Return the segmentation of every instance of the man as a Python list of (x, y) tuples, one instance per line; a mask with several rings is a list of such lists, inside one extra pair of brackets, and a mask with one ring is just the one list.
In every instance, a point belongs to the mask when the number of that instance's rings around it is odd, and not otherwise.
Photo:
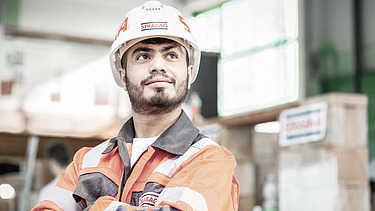
[(125, 123), (117, 136), (93, 148), (84, 148), (77, 152), (72, 162), (61, 176), (53, 192), (48, 199), (39, 203), (35, 210), (148, 210), (226, 210), (237, 210), (239, 189), (238, 184), (233, 175), (235, 160), (230, 152), (200, 133), (182, 110), (182, 104), (191, 85), (197, 76), (200, 54), (187, 24), (178, 11), (172, 7), (164, 5), (156, 1), (150, 1), (128, 12), (119, 28), (110, 55), (110, 59), (113, 75), (117, 84), (127, 91), (132, 105), (133, 117)]

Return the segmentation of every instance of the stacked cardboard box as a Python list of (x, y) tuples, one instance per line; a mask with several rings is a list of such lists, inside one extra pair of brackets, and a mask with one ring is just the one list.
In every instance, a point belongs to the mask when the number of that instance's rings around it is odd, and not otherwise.
[(326, 95), (314, 97), (303, 102), (301, 106), (323, 102), (327, 102), (327, 124), (325, 137), (320, 141), (283, 147), (280, 148), (279, 155), (279, 211), (351, 211), (355, 210), (362, 211), (370, 211), (370, 206), (368, 156), (368, 131), (367, 108), (368, 99), (366, 95), (339, 93), (332, 93)]
[(231, 127), (225, 126), (221, 127), (221, 133), (219, 143), (224, 146), (234, 154), (236, 158), (237, 165), (234, 171), (234, 174), (238, 181), (240, 185), (239, 211), (251, 210), (255, 205), (256, 200), (255, 187), (255, 166), (253, 160), (252, 148), (251, 141), (251, 127), (247, 125), (242, 126), (237, 126)]

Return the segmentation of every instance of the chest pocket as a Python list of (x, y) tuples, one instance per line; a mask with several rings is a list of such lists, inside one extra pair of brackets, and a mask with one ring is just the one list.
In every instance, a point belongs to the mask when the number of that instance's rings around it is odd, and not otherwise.
[(151, 206), (155, 206), (160, 194), (164, 189), (165, 186), (162, 185), (157, 183), (151, 182), (150, 182), (146, 184), (144, 190), (141, 192), (133, 192), (132, 194), (131, 201), (131, 205), (136, 206), (144, 207)]

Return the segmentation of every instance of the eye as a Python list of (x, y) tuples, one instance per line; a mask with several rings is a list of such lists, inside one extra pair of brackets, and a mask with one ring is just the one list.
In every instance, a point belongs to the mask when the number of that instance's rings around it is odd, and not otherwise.
[(178, 57), (179, 56), (175, 53), (168, 53), (166, 56), (166, 58), (173, 59), (177, 59)]
[(151, 57), (147, 54), (141, 54), (137, 56), (136, 59), (139, 60), (146, 60), (150, 58)]

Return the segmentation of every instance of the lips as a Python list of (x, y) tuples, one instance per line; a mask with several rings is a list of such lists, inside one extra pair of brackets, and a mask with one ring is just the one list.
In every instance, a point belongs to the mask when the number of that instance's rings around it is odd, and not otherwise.
[(160, 83), (172, 83), (172, 81), (166, 78), (162, 77), (157, 77), (153, 78), (145, 82), (145, 85), (149, 85), (158, 83), (162, 84)]

